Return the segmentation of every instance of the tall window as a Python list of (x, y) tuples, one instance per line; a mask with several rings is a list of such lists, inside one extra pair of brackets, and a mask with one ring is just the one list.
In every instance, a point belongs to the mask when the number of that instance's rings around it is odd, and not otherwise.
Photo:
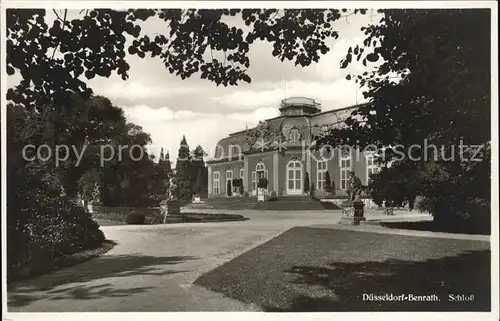
[(295, 127), (290, 130), (289, 139), (292, 142), (299, 142), (301, 136), (300, 131), (296, 128)]
[(256, 166), (255, 171), (252, 172), (252, 190), (255, 191), (257, 187), (257, 183), (260, 178), (268, 178), (268, 171), (265, 166), (263, 162), (259, 162)]
[(339, 158), (340, 162), (340, 172), (341, 184), (340, 188), (343, 190), (346, 190), (348, 186), (349, 178), (349, 173), (351, 170), (351, 157), (350, 153), (342, 153), (341, 157)]
[(318, 160), (317, 165), (317, 189), (318, 191), (322, 191), (325, 189), (326, 183), (327, 162), (327, 161), (322, 160)]
[(216, 170), (213, 174), (213, 194), (219, 194), (220, 192), (220, 173), (217, 171)]
[(370, 176), (379, 172), (379, 166), (376, 164), (375, 159), (375, 155), (373, 154), (368, 154), (367, 156), (366, 154), (366, 159), (367, 177), (367, 184), (370, 179)]

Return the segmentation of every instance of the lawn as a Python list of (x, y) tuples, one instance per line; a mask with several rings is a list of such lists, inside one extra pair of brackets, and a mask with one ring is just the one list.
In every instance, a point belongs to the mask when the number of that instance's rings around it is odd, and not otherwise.
[[(257, 304), (267, 312), (346, 311), (490, 311), (490, 257), (489, 242), (383, 234), (364, 232), (296, 227), (200, 277), (195, 283), (244, 302)], [(436, 302), (399, 302), (381, 301), (375, 302), (363, 301), (363, 294), (392, 294), (435, 295), (441, 300)], [(448, 302), (449, 293), (454, 294), (474, 294), (474, 302)]]

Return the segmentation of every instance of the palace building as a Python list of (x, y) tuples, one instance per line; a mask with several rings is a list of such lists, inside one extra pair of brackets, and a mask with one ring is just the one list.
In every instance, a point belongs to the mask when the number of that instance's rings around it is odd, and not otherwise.
[(324, 112), (320, 109), (322, 105), (313, 99), (301, 97), (293, 97), (282, 100), (280, 109), (280, 116), (262, 121), (254, 128), (233, 133), (219, 141), (212, 158), (207, 161), (208, 169), (208, 198), (228, 196), (228, 187), (233, 191), (232, 182), (234, 178), (242, 178), (244, 190), (251, 195), (256, 195), (258, 178), (265, 177), (268, 181), (267, 192), (274, 191), (278, 196), (304, 195), (304, 186), (307, 174), (310, 184), (314, 185), (316, 197), (326, 195), (326, 179), (328, 171), (336, 195), (346, 195), (350, 171), (354, 171), (363, 184), (367, 184), (370, 174), (378, 171), (373, 155), (351, 148), (339, 150), (325, 149), (319, 151), (311, 148), (314, 144), (314, 137), (333, 126), (345, 126), (344, 121), (358, 105)]

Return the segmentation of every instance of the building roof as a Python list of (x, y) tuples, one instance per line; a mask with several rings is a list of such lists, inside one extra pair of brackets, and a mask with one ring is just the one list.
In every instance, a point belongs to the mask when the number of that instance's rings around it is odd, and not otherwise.
[(302, 110), (303, 113), (308, 114), (313, 114), (321, 112), (321, 105), (322, 104), (311, 98), (303, 97), (289, 97), (281, 101), (281, 106), (279, 109), (283, 116), (288, 110), (297, 109)]
[[(282, 115), (272, 118), (264, 120), (269, 125), (270, 129), (281, 131), (285, 119), (290, 118), (304, 118), (309, 119), (310, 126), (334, 125), (338, 124), (340, 126), (344, 123), (345, 119), (350, 116), (353, 110), (367, 104), (359, 104), (351, 106), (312, 114), (292, 115)], [(244, 153), (247, 143), (246, 138), (249, 131), (253, 129), (253, 128), (231, 133), (229, 136), (222, 139), (218, 142), (214, 155), (213, 154), (214, 160), (229, 159), (228, 156), (232, 156), (237, 159), (238, 153)], [(320, 104), (313, 99), (302, 97), (292, 97), (282, 101), (282, 109), (284, 101), (288, 105), (309, 104), (318, 110), (320, 110)], [(232, 145), (240, 146), (236, 148)]]
[[(218, 142), (215, 150), (214, 157), (216, 159), (227, 158), (231, 156), (236, 156), (243, 152), (243, 148), (246, 142), (246, 130), (240, 132), (231, 134), (230, 136), (222, 139)], [(234, 146), (238, 146), (241, 147), (237, 150), (230, 150)]]

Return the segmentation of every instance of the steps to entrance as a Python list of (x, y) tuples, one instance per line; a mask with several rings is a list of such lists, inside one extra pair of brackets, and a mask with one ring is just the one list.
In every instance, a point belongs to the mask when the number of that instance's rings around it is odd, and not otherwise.
[(211, 198), (207, 200), (202, 204), (189, 204), (184, 208), (191, 209), (210, 209), (233, 210), (243, 210), (247, 209), (264, 210), (285, 210), (289, 211), (296, 210), (322, 210), (326, 209), (337, 210), (340, 208), (332, 203), (326, 202), (322, 202), (314, 198), (301, 196), (282, 196), (274, 201), (257, 202), (257, 197), (251, 196), (249, 197), (215, 198)]

